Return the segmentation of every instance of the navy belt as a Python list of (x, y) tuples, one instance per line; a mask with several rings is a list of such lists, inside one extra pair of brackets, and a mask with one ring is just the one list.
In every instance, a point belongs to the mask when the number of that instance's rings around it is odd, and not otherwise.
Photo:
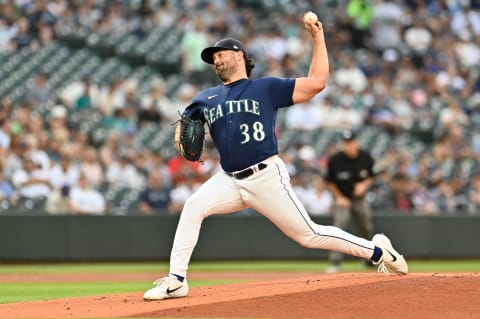
[(226, 174), (236, 179), (244, 179), (254, 174), (255, 172), (260, 171), (266, 168), (267, 166), (268, 165), (264, 163), (260, 163), (254, 166), (253, 166), (241, 171), (233, 173), (226, 172)]

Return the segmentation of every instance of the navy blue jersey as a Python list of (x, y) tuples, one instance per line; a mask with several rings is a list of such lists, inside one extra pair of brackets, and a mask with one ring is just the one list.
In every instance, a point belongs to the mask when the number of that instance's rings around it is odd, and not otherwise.
[(254, 80), (244, 79), (225, 85), (221, 85), (201, 91), (186, 109), (183, 114), (191, 118), (200, 119), (208, 124), (211, 136), (219, 152), (221, 165), (225, 171), (232, 172), (244, 169), (278, 153), (277, 139), (275, 133), (276, 117), (278, 108), (293, 105), (292, 97), (295, 83), (295, 79), (285, 79), (269, 77)]

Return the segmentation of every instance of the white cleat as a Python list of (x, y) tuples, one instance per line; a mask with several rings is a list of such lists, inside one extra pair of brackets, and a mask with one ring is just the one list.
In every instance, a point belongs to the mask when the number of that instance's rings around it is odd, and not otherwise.
[(181, 283), (176, 277), (172, 276), (166, 276), (155, 281), (152, 283), (156, 286), (152, 288), (145, 292), (144, 297), (143, 295), (144, 300), (158, 300), (174, 298), (179, 298), (187, 296), (189, 289), (186, 279)]
[(383, 234), (376, 234), (372, 239), (372, 240), (376, 246), (382, 249), (382, 257), (379, 262), (374, 263), (378, 265), (378, 272), (383, 272), (387, 274), (392, 273), (399, 275), (404, 275), (408, 274), (408, 266), (405, 258), (394, 249), (388, 237)]

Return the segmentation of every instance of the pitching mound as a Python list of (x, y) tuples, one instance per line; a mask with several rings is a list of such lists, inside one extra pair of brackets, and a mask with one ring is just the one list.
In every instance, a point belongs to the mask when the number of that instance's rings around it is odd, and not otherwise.
[(141, 299), (144, 292), (18, 303), (0, 305), (0, 318), (66, 318), (159, 317), (198, 318), (363, 318), (404, 318), (480, 318), (480, 304), (478, 300), (480, 293), (480, 273), (419, 273), (401, 277), (372, 273), (345, 273), (333, 275), (311, 274), (282, 279), (275, 279), (245, 283), (196, 288), (192, 288), (189, 297), (180, 299), (146, 302)]

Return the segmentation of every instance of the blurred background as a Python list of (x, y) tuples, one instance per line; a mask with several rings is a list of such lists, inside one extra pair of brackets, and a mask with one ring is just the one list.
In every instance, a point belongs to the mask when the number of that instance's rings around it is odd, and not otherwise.
[[(310, 102), (280, 110), (277, 123), (281, 155), (287, 164), (297, 193), (312, 216), (329, 216), (332, 201), (322, 179), (327, 157), (337, 150), (342, 129), (354, 128), (363, 147), (371, 151), (376, 161), (377, 177), (367, 196), (375, 214), (438, 215), (480, 215), (480, 2), (472, 0), (419, 1), (353, 0), (349, 1), (255, 0), (220, 1), (140, 0), (0, 0), (0, 211), (1, 215), (62, 214), (129, 215), (178, 215), (189, 194), (220, 168), (217, 154), (210, 140), (206, 142), (202, 163), (191, 163), (177, 156), (173, 144), (174, 122), (200, 89), (219, 83), (212, 69), (200, 60), (200, 50), (224, 37), (234, 37), (242, 40), (256, 61), (253, 77), (266, 76), (294, 77), (306, 75), (311, 55), (311, 42), (301, 20), (304, 12), (311, 10), (317, 13), (324, 26), (331, 67), (327, 88)], [(256, 214), (248, 209), (240, 214)]]

